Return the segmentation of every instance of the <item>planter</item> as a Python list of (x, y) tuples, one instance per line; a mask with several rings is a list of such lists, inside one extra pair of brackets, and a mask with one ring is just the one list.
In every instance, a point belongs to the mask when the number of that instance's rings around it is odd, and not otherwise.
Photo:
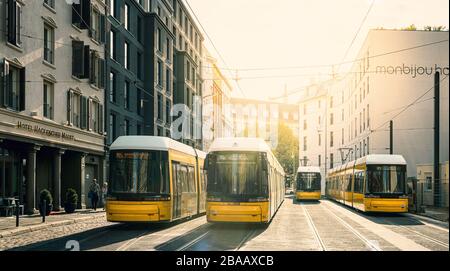
[(72, 203), (66, 203), (64, 207), (65, 211), (65, 212), (70, 214), (75, 212), (77, 205)]

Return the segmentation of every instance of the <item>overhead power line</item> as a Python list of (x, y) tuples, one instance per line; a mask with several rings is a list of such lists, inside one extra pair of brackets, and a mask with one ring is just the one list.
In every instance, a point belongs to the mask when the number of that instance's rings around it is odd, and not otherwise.
[[(195, 12), (190, 5), (188, 1), (189, 0), (185, 0), (186, 3), (189, 9), (192, 13), (195, 18), (202, 29), (206, 36), (209, 40), (215, 50), (229, 71), (231, 71), (230, 70), (224, 58), (220, 52), (215, 45), (214, 42), (210, 36), (197, 16)], [(238, 77), (236, 75), (236, 80), (235, 80), (237, 85), (244, 97), (246, 97), (246, 96), (241, 87), (238, 81)]]

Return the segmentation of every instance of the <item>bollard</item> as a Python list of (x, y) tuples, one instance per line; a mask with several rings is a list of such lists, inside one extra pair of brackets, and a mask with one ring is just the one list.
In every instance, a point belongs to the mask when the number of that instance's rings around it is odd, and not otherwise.
[(20, 204), (18, 199), (16, 202), (16, 227), (19, 227), (19, 220), (20, 208)]
[(42, 206), (43, 205), (41, 208), (42, 208), (42, 223), (45, 223), (46, 211), (46, 200), (43, 200)]

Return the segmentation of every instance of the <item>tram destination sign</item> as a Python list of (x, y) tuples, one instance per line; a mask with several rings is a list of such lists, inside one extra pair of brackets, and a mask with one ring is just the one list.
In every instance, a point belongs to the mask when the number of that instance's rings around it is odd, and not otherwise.
[(21, 121), (18, 121), (16, 127), (19, 129), (23, 130), (37, 134), (47, 136), (61, 139), (66, 140), (75, 140), (75, 139), (74, 135), (68, 134), (64, 132), (49, 129), (42, 127), (38, 125), (32, 125), (25, 123)]

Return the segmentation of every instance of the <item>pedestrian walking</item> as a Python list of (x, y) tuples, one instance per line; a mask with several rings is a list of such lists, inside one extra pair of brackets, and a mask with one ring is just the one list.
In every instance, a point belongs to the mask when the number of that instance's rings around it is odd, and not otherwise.
[(99, 198), (100, 187), (96, 179), (93, 179), (93, 181), (90, 186), (89, 189), (89, 194), (88, 196), (91, 200), (92, 208), (96, 211)]

